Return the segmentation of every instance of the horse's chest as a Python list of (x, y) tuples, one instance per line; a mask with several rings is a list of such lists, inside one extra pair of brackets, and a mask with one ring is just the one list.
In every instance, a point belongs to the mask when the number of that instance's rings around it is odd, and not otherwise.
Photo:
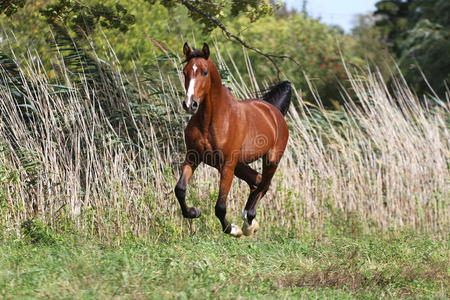
[(207, 152), (212, 152), (214, 149), (213, 145), (211, 143), (207, 137), (201, 137), (197, 142), (197, 147), (202, 153)]
[(197, 128), (192, 128), (191, 130), (187, 130), (185, 133), (185, 139), (188, 150), (194, 150), (201, 153), (208, 151), (212, 151), (214, 149), (213, 148), (210, 141), (207, 136), (203, 135)]

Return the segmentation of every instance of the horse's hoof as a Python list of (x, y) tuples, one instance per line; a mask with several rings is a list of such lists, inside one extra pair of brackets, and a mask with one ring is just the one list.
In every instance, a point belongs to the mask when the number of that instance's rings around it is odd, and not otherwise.
[(201, 214), (200, 210), (195, 207), (189, 207), (187, 213), (182, 215), (186, 218), (187, 218), (194, 219), (192, 218), (197, 218), (201, 216)]
[(251, 225), (249, 225), (247, 221), (244, 221), (243, 228), (242, 226), (243, 234), (246, 236), (250, 236), (254, 233), (259, 229), (259, 224), (254, 220), (253, 220)]
[(232, 236), (237, 238), (241, 237), (243, 233), (241, 229), (239, 228), (240, 227), (234, 224), (231, 224), (231, 228), (230, 235), (232, 235)]

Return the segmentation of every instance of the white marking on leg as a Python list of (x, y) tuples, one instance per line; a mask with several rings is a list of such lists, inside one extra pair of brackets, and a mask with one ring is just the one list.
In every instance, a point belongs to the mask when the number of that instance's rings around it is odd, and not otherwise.
[(247, 215), (248, 211), (244, 209), (242, 213), (242, 219), (245, 221), (247, 221)]
[(254, 220), (252, 221), (252, 225), (249, 225), (246, 219), (245, 221), (244, 219), (244, 223), (242, 229), (244, 235), (249, 236), (251, 235), (259, 229), (259, 224)]
[(235, 225), (236, 224), (231, 224), (231, 230), (230, 235), (237, 237), (240, 237), (242, 235), (242, 231), (239, 226)]

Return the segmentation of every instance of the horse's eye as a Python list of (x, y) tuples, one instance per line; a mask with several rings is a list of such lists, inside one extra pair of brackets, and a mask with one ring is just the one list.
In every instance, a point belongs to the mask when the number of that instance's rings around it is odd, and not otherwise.
[(204, 72), (203, 70), (203, 76), (207, 76), (208, 72), (206, 69)]

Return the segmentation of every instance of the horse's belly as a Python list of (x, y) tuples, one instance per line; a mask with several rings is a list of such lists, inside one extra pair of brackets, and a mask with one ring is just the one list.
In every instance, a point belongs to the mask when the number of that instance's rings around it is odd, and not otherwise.
[(262, 134), (260, 135), (254, 135), (256, 136), (246, 138), (241, 148), (239, 161), (247, 163), (254, 161), (258, 159), (270, 150), (274, 143), (274, 140), (272, 136)]
[(238, 161), (241, 163), (243, 163), (247, 164), (255, 161), (259, 159), (265, 153), (260, 153), (258, 154), (254, 153), (252, 154), (241, 154)]
[(222, 152), (218, 150), (207, 150), (202, 153), (202, 162), (203, 162), (208, 165), (213, 167), (219, 169), (222, 164), (224, 160), (224, 157)]

